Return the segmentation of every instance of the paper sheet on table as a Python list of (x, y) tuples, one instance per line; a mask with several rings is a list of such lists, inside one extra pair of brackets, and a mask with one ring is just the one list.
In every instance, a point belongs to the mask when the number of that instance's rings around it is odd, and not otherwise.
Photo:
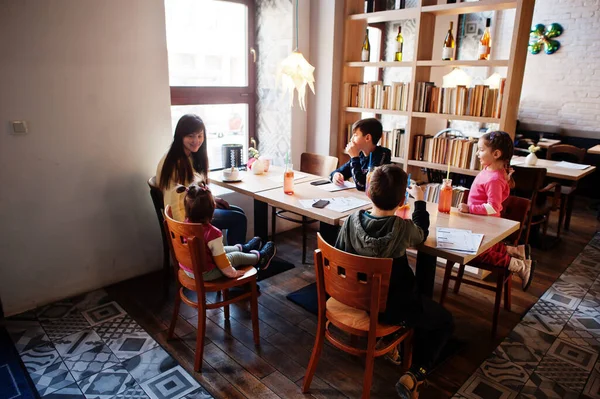
[(356, 184), (352, 182), (346, 181), (344, 181), (344, 186), (338, 186), (337, 184), (333, 183), (326, 184), (317, 186), (319, 188), (329, 192), (333, 192), (347, 189), (351, 189), (356, 187)]
[(516, 159), (511, 159), (510, 164), (511, 165), (517, 165), (524, 164), (524, 161)]
[[(275, 174), (277, 175), (269, 176), (268, 178), (269, 180), (280, 183), (283, 182), (283, 174)], [(302, 172), (296, 171), (294, 171), (294, 181), (304, 178), (308, 176), (307, 174)]]
[(574, 163), (563, 161), (561, 161), (554, 166), (559, 167), (560, 167), (564, 168), (582, 170), (586, 169), (591, 166), (582, 164)]
[(315, 199), (299, 200), (300, 204), (305, 208), (311, 208), (312, 204), (320, 200), (328, 200), (330, 203), (324, 208), (334, 211), (338, 212), (343, 213), (356, 208), (366, 205), (371, 203), (368, 201), (353, 197), (338, 197), (336, 198), (321, 198)]
[(481, 244), (484, 235), (474, 233), (470, 230), (436, 227), (436, 237), (437, 241), (436, 246), (437, 248), (444, 249), (472, 254), (476, 254)]

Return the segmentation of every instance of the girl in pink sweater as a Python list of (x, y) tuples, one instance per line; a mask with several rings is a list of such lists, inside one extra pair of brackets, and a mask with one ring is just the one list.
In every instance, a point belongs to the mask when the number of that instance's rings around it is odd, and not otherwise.
[[(495, 131), (483, 135), (478, 142), (478, 156), (484, 169), (476, 177), (471, 187), (467, 204), (459, 204), (459, 212), (499, 217), (502, 210), (502, 203), (509, 197), (510, 189), (515, 185), (511, 177), (512, 171), (509, 167), (513, 152), (513, 141), (507, 132)], [(532, 280), (535, 262), (530, 259), (530, 248), (522, 245), (516, 247), (508, 246), (503, 243), (499, 243), (469, 262), (475, 266), (479, 264), (490, 264), (502, 267), (507, 267), (521, 278), (524, 291), (528, 289)]]

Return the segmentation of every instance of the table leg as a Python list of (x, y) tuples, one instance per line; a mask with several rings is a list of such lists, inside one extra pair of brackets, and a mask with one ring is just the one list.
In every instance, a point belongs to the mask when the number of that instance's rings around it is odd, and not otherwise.
[(264, 202), (254, 199), (254, 235), (260, 237), (264, 242), (268, 242), (268, 204)]
[(320, 228), (319, 230), (321, 235), (326, 242), (333, 246), (335, 243), (339, 230), (339, 226), (335, 226), (322, 222), (320, 222)]
[(437, 257), (427, 254), (422, 251), (417, 251), (416, 277), (417, 285), (420, 293), (424, 296), (431, 298), (433, 297), (433, 292), (435, 280), (436, 265)]

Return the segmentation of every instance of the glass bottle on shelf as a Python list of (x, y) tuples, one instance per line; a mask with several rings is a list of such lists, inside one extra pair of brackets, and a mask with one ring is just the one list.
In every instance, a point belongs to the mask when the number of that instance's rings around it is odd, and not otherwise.
[(440, 188), (438, 206), (438, 212), (443, 213), (450, 213), (452, 202), (452, 179), (443, 179), (443, 183)]
[(489, 60), (491, 47), (491, 36), (490, 31), (491, 19), (487, 17), (486, 22), (486, 27), (484, 32), (480, 40), (479, 48), (478, 53), (478, 60)]
[(399, 26), (398, 29), (398, 33), (396, 38), (397, 46), (397, 50), (395, 54), (395, 61), (397, 61), (401, 62), (403, 57), (403, 37), (401, 31), (401, 26)]
[(375, 0), (365, 0), (365, 4), (364, 11), (365, 13), (369, 13), (374, 12)]
[(404, 9), (405, 7), (405, 0), (395, 0), (394, 9)]
[(452, 61), (454, 58), (454, 51), (455, 43), (452, 31), (453, 29), (453, 21), (450, 21), (449, 29), (444, 40), (442, 52), (442, 60)]
[(284, 173), (284, 178), (283, 189), (285, 194), (292, 195), (294, 194), (294, 176), (293, 165), (287, 162), (286, 167)]
[(364, 62), (369, 62), (370, 58), (370, 44), (368, 34), (368, 27), (366, 30), (365, 36), (362, 47), (361, 56), (361, 61)]

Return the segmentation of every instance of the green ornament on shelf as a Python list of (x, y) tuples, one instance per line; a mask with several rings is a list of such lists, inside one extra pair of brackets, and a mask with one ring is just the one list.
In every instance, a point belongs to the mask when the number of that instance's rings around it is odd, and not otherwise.
[(556, 52), (560, 47), (560, 42), (553, 39), (559, 36), (563, 33), (563, 27), (557, 23), (553, 23), (546, 26), (542, 24), (537, 24), (533, 26), (530, 32), (530, 37), (528, 49), (531, 54), (538, 54), (543, 48), (546, 54), (550, 55)]

